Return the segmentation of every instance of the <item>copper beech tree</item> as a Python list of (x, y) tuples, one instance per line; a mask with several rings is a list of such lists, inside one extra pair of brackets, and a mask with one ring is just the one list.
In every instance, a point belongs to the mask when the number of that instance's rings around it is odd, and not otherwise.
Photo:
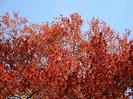
[(67, 99), (71, 98), (78, 99), (126, 99), (133, 95), (133, 40), (128, 38), (130, 31), (126, 30), (124, 35), (121, 37), (103, 21), (98, 18), (93, 18), (89, 24), (89, 29), (85, 32), (82, 31), (83, 20), (79, 14), (75, 13), (70, 15), (70, 17), (65, 17), (61, 16), (55, 19), (52, 23), (48, 23), (36, 24), (28, 23), (27, 19), (22, 17), (17, 13), (15, 12), (12, 17), (7, 13), (0, 17), (0, 98), (3, 99), (8, 96), (23, 95), (29, 96), (34, 98), (39, 97), (42, 99), (56, 99), (61, 98)]

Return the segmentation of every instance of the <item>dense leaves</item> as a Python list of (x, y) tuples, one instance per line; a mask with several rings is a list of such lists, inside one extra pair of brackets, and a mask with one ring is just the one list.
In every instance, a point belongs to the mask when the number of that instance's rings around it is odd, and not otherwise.
[[(89, 24), (90, 26), (89, 30), (83, 33), (81, 29), (83, 22), (81, 16), (76, 13), (75, 14), (71, 14), (70, 18), (61, 16), (55, 19), (51, 24), (47, 23), (37, 24), (29, 24), (27, 19), (20, 16), (15, 12), (11, 18), (8, 13), (0, 17), (0, 98), (4, 98), (8, 96), (21, 95), (25, 95), (31, 97), (38, 98), (36, 97), (52, 99), (53, 98), (69, 98), (100, 99), (125, 99), (132, 95), (133, 95), (133, 40), (129, 40), (128, 37), (131, 31), (126, 30), (124, 35), (121, 37), (102, 20), (93, 18)], [(131, 91), (127, 93), (128, 90), (132, 90)]]

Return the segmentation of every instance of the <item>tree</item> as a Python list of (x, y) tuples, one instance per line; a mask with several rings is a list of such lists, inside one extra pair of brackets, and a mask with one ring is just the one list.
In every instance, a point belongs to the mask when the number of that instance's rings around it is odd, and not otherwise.
[(132, 95), (133, 95), (133, 91), (130, 91), (130, 93), (126, 94), (127, 88), (133, 90), (133, 40), (129, 40), (128, 38), (130, 31), (126, 31), (126, 33), (121, 37), (103, 21), (97, 18), (93, 18), (90, 23), (90, 27), (88, 31), (82, 33), (81, 26), (82, 28), (83, 21), (80, 15), (76, 13), (70, 15), (70, 18), (61, 16), (51, 23), (33, 24), (29, 24), (27, 19), (21, 17), (18, 13), (14, 13), (12, 19), (7, 12), (6, 14), (0, 17), (0, 98), (4, 98), (8, 96), (21, 95), (26, 95), (30, 97), (53, 98), (74, 98), (97, 99), (101, 98), (106, 99), (118, 98), (125, 99)]

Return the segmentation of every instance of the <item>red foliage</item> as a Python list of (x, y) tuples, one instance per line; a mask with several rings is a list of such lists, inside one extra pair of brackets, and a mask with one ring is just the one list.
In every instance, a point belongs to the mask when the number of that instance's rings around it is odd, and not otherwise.
[[(5, 97), (10, 96), (14, 96), (15, 94), (22, 95), (26, 95), (30, 97), (38, 96), (42, 98), (74, 98), (97, 99), (112, 99), (116, 98), (125, 99), (133, 94), (132, 90), (128, 95), (125, 95), (126, 90), (129, 88), (133, 90), (133, 40), (128, 40), (129, 33), (128, 30), (122, 38), (104, 22), (98, 19), (93, 18), (90, 23), (90, 27), (88, 31), (84, 33), (81, 30), (83, 22), (82, 18), (76, 13), (71, 15), (70, 18), (62, 17), (62, 16), (50, 24), (27, 24), (28, 20), (19, 16), (18, 13), (14, 13), (14, 18), (11, 18), (8, 13), (0, 17), (0, 98), (4, 99)], [(88, 37), (85, 39), (83, 34), (84, 34)]]

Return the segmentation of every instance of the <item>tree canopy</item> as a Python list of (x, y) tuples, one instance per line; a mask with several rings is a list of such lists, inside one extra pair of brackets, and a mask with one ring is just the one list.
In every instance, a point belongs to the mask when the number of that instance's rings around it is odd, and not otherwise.
[[(40, 97), (43, 99), (70, 98), (81, 99), (79, 98), (88, 99), (126, 99), (133, 94), (133, 40), (129, 40), (128, 38), (131, 32), (132, 31), (126, 30), (122, 37), (117, 32), (110, 27), (103, 21), (98, 18), (93, 18), (89, 23), (89, 27), (87, 31), (82, 31), (82, 26), (84, 21), (81, 16), (77, 13), (71, 14), (70, 17), (66, 17), (62, 16), (58, 17), (51, 23), (34, 24), (28, 22), (28, 19), (22, 17), (17, 13), (15, 11), (12, 17), (7, 13), (0, 17), (0, 98), (4, 99), (4, 98), (8, 96), (21, 95), (25, 95), (31, 97)], [(126, 94), (126, 91), (130, 89), (132, 90)]]

